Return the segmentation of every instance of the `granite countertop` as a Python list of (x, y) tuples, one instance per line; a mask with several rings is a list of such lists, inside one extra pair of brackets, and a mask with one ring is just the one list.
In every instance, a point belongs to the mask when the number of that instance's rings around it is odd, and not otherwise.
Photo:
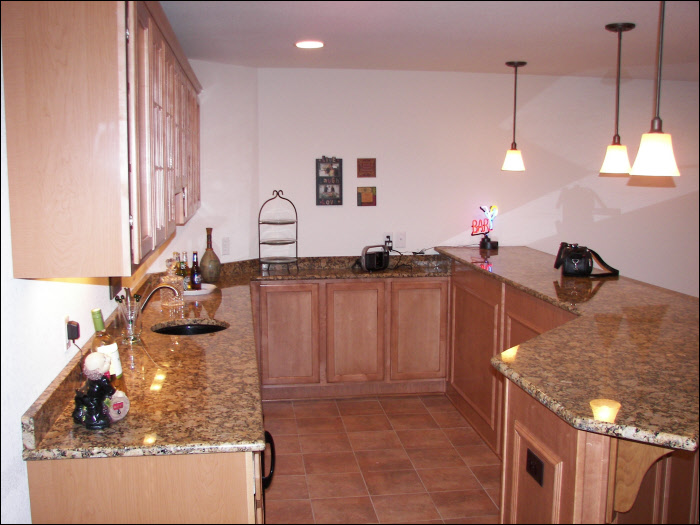
[[(207, 295), (187, 296), (183, 308), (161, 307), (158, 291), (144, 309), (142, 341), (132, 345), (120, 343), (120, 355), (124, 371), (124, 380), (131, 405), (128, 415), (105, 430), (90, 431), (72, 421), (75, 390), (81, 384), (78, 353), (22, 417), (24, 460), (256, 451), (265, 449), (261, 391), (254, 336), (250, 290), (250, 282), (256, 280), (417, 277), (449, 277), (451, 260), (439, 255), (418, 256), (392, 257), (389, 270), (370, 273), (351, 268), (358, 257), (324, 257), (299, 259), (299, 269), (275, 268), (262, 274), (257, 260), (223, 264), (216, 290)], [(214, 319), (230, 323), (230, 327), (220, 332), (193, 336), (166, 336), (149, 331), (152, 325), (183, 318)], [(159, 282), (161, 274), (153, 274), (141, 289), (148, 291)], [(116, 334), (115, 311), (106, 321), (109, 331)]]
[[(555, 256), (524, 247), (501, 247), (498, 251), (481, 252), (478, 248), (436, 247), (436, 251), (541, 299), (578, 314), (578, 318), (494, 357), (491, 362), (497, 370), (571, 425), (578, 429), (673, 448), (694, 451), (698, 446), (699, 303), (697, 298), (624, 277), (624, 266), (619, 264), (622, 277), (597, 279), (562, 277), (560, 271), (553, 268)], [(621, 406), (613, 423), (594, 419), (590, 401), (596, 399), (616, 400)]]

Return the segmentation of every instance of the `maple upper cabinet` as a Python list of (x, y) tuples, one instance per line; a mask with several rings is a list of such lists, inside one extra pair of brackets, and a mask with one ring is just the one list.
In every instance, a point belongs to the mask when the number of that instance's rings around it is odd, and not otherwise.
[[(103, 2), (2, 2), (2, 42), (9, 195), (14, 278), (48, 278), (129, 276), (143, 260), (174, 233), (176, 214), (174, 174), (167, 172), (165, 125), (169, 100), (165, 61), (168, 52), (174, 54), (194, 90), (201, 89), (186, 61), (158, 2)], [(198, 152), (199, 137), (193, 135), (189, 138)], [(199, 177), (199, 166), (191, 169), (192, 177)], [(199, 116), (189, 116), (190, 121), (198, 123)], [(190, 101), (191, 111), (199, 109)]]

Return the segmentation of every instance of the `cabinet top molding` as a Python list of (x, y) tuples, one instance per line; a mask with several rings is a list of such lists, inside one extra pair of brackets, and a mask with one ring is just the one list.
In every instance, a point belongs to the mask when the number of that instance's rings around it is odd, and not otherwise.
[[(550, 303), (578, 314), (578, 318), (530, 340), (493, 358), (491, 362), (496, 369), (576, 429), (673, 448), (694, 451), (698, 446), (698, 426), (699, 302), (697, 298), (624, 277), (596, 281), (588, 278), (564, 278), (553, 266), (554, 256), (527, 247), (503, 247), (489, 255), (490, 271), (482, 269), (483, 257), (478, 248), (436, 247), (436, 251), (466, 266)], [(613, 424), (594, 418), (590, 401), (605, 398), (621, 405)]]

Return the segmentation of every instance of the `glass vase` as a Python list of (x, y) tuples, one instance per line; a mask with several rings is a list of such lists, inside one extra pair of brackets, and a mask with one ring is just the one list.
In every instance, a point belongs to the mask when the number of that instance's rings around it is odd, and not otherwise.
[(220, 259), (213, 250), (212, 245), (212, 232), (213, 228), (206, 228), (207, 236), (207, 243), (205, 252), (199, 261), (199, 265), (202, 276), (202, 281), (206, 283), (214, 283), (220, 278), (221, 264)]

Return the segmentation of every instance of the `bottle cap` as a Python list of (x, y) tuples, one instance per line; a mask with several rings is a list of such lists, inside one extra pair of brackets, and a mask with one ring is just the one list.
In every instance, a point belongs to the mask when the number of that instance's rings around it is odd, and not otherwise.
[(105, 330), (104, 322), (102, 314), (101, 308), (96, 308), (91, 310), (92, 317), (94, 326), (96, 331), (101, 331)]

